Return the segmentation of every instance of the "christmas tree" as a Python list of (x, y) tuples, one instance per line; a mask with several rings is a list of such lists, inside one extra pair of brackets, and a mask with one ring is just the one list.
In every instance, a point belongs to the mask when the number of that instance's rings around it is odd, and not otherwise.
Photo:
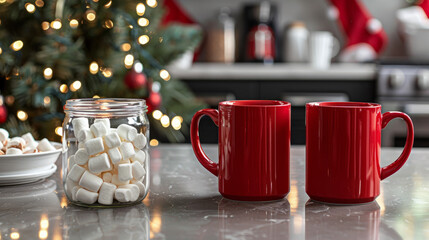
[[(188, 131), (187, 126), (195, 111), (203, 107), (181, 81), (172, 79), (165, 67), (170, 62), (185, 52), (196, 48), (201, 40), (201, 30), (193, 26), (176, 24), (160, 25), (163, 14), (162, 2), (155, 0), (140, 1), (130, 0), (113, 1), (105, 0), (59, 0), (55, 1), (33, 0), (0, 0), (0, 68), (1, 94), (5, 99), (0, 104), (6, 104), (8, 115), (7, 122), (0, 126), (8, 129), (11, 135), (20, 135), (30, 131), (36, 136), (58, 141), (64, 116), (63, 107), (67, 99), (97, 97), (145, 98), (149, 108), (152, 136), (174, 142), (183, 141)], [(0, 121), (5, 117), (6, 111), (0, 111)]]

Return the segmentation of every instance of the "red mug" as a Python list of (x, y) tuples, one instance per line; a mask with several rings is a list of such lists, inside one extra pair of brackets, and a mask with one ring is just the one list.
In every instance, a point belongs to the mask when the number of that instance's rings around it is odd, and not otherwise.
[[(322, 202), (344, 204), (364, 203), (373, 201), (380, 194), (380, 181), (388, 177), (400, 169), (409, 157), (413, 143), (414, 133), (412, 121), (406, 113), (392, 112), (381, 113), (381, 105), (370, 103), (348, 102), (318, 102), (306, 104), (306, 191), (311, 199)], [(393, 118), (402, 118), (407, 126), (407, 137), (404, 150), (397, 160), (386, 167), (380, 168), (381, 131)]]
[[(219, 110), (213, 109), (204, 109), (197, 112), (194, 116), (191, 123), (191, 141), (194, 152), (200, 163), (213, 174), (218, 177), (219, 185), (219, 192), (226, 198), (245, 201), (264, 201), (284, 198), (289, 191), (289, 165), (290, 143), (290, 103), (281, 101), (263, 100), (243, 100), (239, 101), (227, 101), (219, 103)], [(199, 138), (198, 127), (200, 119), (207, 114), (219, 128), (219, 160), (217, 164), (208, 158), (202, 149)]]

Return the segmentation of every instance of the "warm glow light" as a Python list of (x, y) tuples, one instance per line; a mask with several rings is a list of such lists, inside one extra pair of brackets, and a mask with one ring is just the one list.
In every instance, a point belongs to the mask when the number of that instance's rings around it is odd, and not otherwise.
[(131, 45), (128, 43), (123, 43), (121, 46), (122, 51), (129, 51), (131, 49)]
[(100, 98), (100, 96), (96, 95), (94, 95), (93, 98)]
[(143, 35), (138, 38), (138, 42), (142, 45), (144, 45), (148, 43), (149, 41), (149, 37), (147, 35)]
[(168, 116), (167, 115), (163, 115), (160, 120), (161, 124), (164, 128), (166, 128), (170, 126), (170, 120)]
[(15, 240), (20, 238), (20, 234), (17, 232), (11, 232), (10, 236), (11, 238), (11, 239)]
[(136, 7), (136, 11), (139, 16), (143, 16), (145, 12), (145, 5), (142, 3), (138, 3)]
[(155, 0), (146, 0), (147, 5), (150, 7), (155, 8), (157, 5), (157, 1)]
[(111, 0), (103, 6), (106, 8), (109, 8), (111, 6), (112, 2), (112, 0)]
[(15, 51), (17, 51), (21, 50), (24, 44), (23, 45), (23, 41), (19, 40), (18, 40), (14, 42), (9, 46)]
[(21, 110), (20, 109), (17, 113), (17, 116), (19, 120), (24, 121), (28, 119), (28, 114), (25, 112)]
[(134, 60), (134, 59), (133, 55), (129, 54), (127, 54), (124, 59), (124, 63), (126, 68), (128, 68), (128, 69), (132, 67)]
[(62, 127), (59, 126), (55, 128), (55, 134), (59, 135), (57, 136), (62, 136)]
[(30, 13), (34, 13), (35, 9), (35, 5), (34, 5), (30, 3), (26, 3), (25, 6), (26, 10)]
[(171, 121), (171, 126), (172, 124), (173, 129), (178, 130), (182, 129), (181, 128), (181, 123), (182, 123), (180, 119), (180, 117), (176, 116), (174, 117), (173, 117)]
[(10, 96), (6, 96), (6, 104), (11, 105), (13, 104), (15, 100), (14, 96), (8, 95)]
[(167, 81), (170, 80), (171, 77), (170, 76), (169, 72), (167, 70), (163, 69), (161, 70), (160, 71), (160, 76), (163, 80)]
[(47, 230), (42, 229), (42, 230), (39, 231), (39, 239), (43, 240), (46, 239), (47, 239), (48, 235), (48, 234)]
[(80, 89), (82, 85), (80, 81), (78, 80), (74, 81), (70, 86), (70, 90), (73, 92), (74, 92)]
[(102, 74), (105, 76), (103, 77), (110, 78), (112, 76), (112, 72), (111, 69), (104, 69), (106, 70), (102, 71)]
[(36, 6), (39, 7), (43, 7), (44, 5), (44, 1), (42, 0), (36, 0), (35, 3)]
[(51, 79), (53, 75), (53, 71), (52, 68), (48, 68), (50, 67), (44, 69), (44, 75), (45, 79), (49, 80), (50, 79)]
[(86, 19), (89, 21), (94, 21), (96, 17), (95, 11), (93, 10), (90, 10), (86, 11)]
[(44, 30), (48, 30), (50, 26), (49, 22), (45, 21), (43, 22), (42, 23), (42, 29)]
[(299, 203), (298, 192), (297, 182), (296, 180), (292, 180), (290, 186), (290, 191), (287, 197), (290, 204), (290, 208), (292, 213), (298, 212), (297, 211)]
[(79, 24), (79, 22), (75, 19), (70, 20), (70, 24), (69, 22), (71, 28), (77, 28)]
[(45, 96), (44, 99), (44, 103), (45, 105), (49, 105), (51, 101), (51, 98), (49, 96)]
[(2, 48), (0, 48), (0, 54), (2, 54)]
[(156, 139), (151, 139), (150, 142), (150, 146), (158, 146), (159, 144), (158, 140)]
[(91, 74), (96, 74), (98, 72), (99, 68), (98, 64), (94, 61), (94, 62), (91, 63), (89, 67), (89, 70)]
[(109, 29), (113, 28), (114, 26), (113, 21), (111, 20), (106, 20), (104, 24), (105, 27)]
[(63, 195), (61, 199), (61, 208), (64, 208), (68, 206), (67, 198)]
[(138, 20), (138, 24), (143, 27), (148, 26), (149, 24), (149, 20), (146, 18), (139, 18)]
[(40, 228), (43, 229), (47, 229), (49, 226), (49, 220), (47, 215), (46, 214), (42, 214), (40, 222)]
[(57, 20), (52, 21), (50, 25), (51, 27), (52, 28), (57, 29), (57, 30), (61, 28), (62, 26), (62, 24), (60, 20), (59, 19), (55, 19)]
[(65, 93), (68, 91), (68, 88), (66, 84), (62, 84), (59, 88), (60, 92)]
[(152, 115), (154, 119), (159, 120), (162, 116), (163, 115), (161, 111), (160, 110), (156, 110), (154, 111), (153, 111)]
[(0, 0), (0, 4), (5, 3), (7, 1), (5, 0)]

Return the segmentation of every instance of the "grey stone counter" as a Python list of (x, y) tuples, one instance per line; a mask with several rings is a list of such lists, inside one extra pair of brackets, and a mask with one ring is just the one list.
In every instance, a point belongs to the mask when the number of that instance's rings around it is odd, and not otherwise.
[[(92, 209), (73, 206), (66, 200), (60, 180), (60, 171), (45, 181), (20, 186), (0, 187), (0, 239), (121, 239), (170, 239), (174, 240), (213, 239), (235, 240), (242, 239), (423, 239), (429, 239), (429, 149), (414, 149), (411, 157), (401, 170), (382, 182), (381, 195), (373, 203), (351, 206), (334, 206), (310, 202), (304, 190), (304, 147), (292, 147), (291, 156), (291, 190), (286, 198), (279, 201), (256, 203), (230, 201), (221, 197), (217, 190), (217, 179), (202, 167), (195, 158), (190, 145), (165, 145), (151, 149), (151, 186), (149, 196), (140, 204), (126, 208)], [(383, 166), (400, 155), (400, 149), (382, 149)], [(205, 145), (204, 150), (213, 158), (217, 157), (217, 145)]]

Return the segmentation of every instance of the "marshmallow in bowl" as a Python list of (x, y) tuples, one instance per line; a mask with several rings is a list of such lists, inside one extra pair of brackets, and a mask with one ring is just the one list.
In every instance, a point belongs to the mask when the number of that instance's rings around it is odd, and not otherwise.
[(43, 139), (39, 142), (39, 143), (37, 147), (38, 150), (42, 152), (51, 151), (52, 151), (56, 150), (54, 146), (52, 146), (52, 144), (45, 138)]
[(3, 144), (7, 139), (8, 141), (9, 135), (8, 131), (2, 128), (0, 128), (0, 140)]
[(6, 155), (19, 155), (23, 154), (22, 150), (18, 148), (8, 148), (6, 151)]
[(33, 136), (30, 132), (27, 133), (21, 136), (22, 139), (24, 139), (25, 143), (27, 146), (30, 145), (37, 145), (37, 144)]
[[(13, 139), (12, 139), (7, 142), (6, 147), (7, 149), (12, 148), (16, 148), (22, 150), (23, 150), (25, 145), (25, 141), (21, 138), (19, 139), (15, 139), (17, 138)], [(21, 140), (22, 139), (22, 142)]]

